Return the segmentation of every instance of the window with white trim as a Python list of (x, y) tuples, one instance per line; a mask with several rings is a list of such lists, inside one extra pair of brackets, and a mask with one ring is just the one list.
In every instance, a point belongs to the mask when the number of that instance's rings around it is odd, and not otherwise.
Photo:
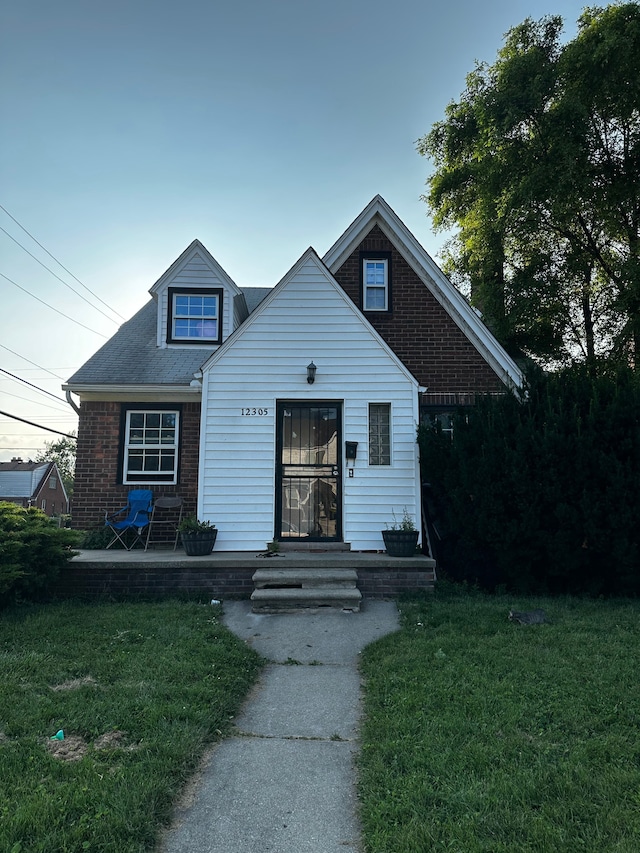
[(390, 403), (369, 403), (369, 465), (391, 465), (391, 420), (390, 415), (391, 407)]
[(389, 311), (389, 278), (388, 274), (389, 264), (387, 258), (363, 258), (363, 311)]
[(124, 431), (124, 447), (123, 484), (140, 483), (151, 484), (155, 482), (173, 484), (177, 483), (180, 412), (171, 410), (143, 410), (131, 409), (126, 412)]
[(168, 294), (169, 308), (167, 339), (168, 343), (221, 343), (221, 332), (222, 290), (209, 288), (196, 291), (179, 288), (169, 288)]
[(52, 475), (49, 479), (48, 484), (50, 489), (57, 489), (57, 479), (55, 475)]

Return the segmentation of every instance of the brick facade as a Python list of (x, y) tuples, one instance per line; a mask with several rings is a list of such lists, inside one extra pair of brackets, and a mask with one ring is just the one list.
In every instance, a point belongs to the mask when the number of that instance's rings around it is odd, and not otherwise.
[(31, 505), (36, 507), (44, 512), (50, 517), (68, 512), (68, 503), (58, 470), (54, 467), (43, 479), (38, 490), (31, 501)]
[[(119, 468), (122, 444), (121, 425), (121, 402), (82, 402), (79, 419), (77, 458), (72, 514), (74, 528), (82, 530), (102, 526), (105, 514), (113, 512), (126, 504), (128, 492), (135, 487), (122, 484)], [(196, 513), (197, 497), (200, 418), (200, 403), (182, 403), (179, 479), (178, 485), (155, 484), (150, 486), (155, 496), (179, 494), (185, 499), (184, 514)], [(147, 484), (140, 484), (140, 488), (147, 488)]]
[[(116, 599), (184, 597), (207, 601), (211, 599), (249, 598), (254, 589), (253, 576), (257, 566), (221, 565), (219, 561), (209, 564), (198, 561), (186, 570), (182, 565), (144, 564), (123, 566), (71, 561), (62, 571), (56, 589), (59, 598), (72, 597), (90, 599), (107, 595)], [(357, 585), (365, 598), (376, 599), (393, 597), (406, 593), (433, 592), (436, 575), (432, 569), (421, 570), (376, 567), (372, 566), (359, 569)]]
[(403, 257), (376, 225), (337, 271), (334, 276), (355, 304), (361, 309), (361, 252), (391, 252), (391, 279), (392, 313), (367, 312), (365, 316), (422, 385), (426, 386), (431, 393), (487, 393), (504, 391), (503, 383), (425, 286)]

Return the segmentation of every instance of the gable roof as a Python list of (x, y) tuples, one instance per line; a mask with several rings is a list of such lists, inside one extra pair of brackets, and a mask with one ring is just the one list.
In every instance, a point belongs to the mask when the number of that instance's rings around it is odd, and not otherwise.
[[(225, 354), (241, 337), (249, 332), (251, 328), (269, 308), (287, 286), (292, 281), (300, 274), (308, 275), (310, 268), (320, 273), (322, 277), (341, 299), (345, 307), (357, 320), (411, 382), (418, 386), (417, 380), (399, 357), (369, 322), (365, 316), (348, 296), (313, 248), (309, 247), (279, 282), (262, 301), (243, 324), (235, 330), (207, 360), (202, 367), (203, 372), (207, 371), (222, 358)], [(300, 306), (300, 311), (305, 312), (304, 306)]]
[(194, 239), (191, 243), (152, 286), (149, 291), (152, 295), (156, 294), (171, 282), (182, 269), (199, 256), (217, 279), (228, 287), (235, 296), (240, 294), (240, 289), (205, 247), (198, 239)]
[(32, 462), (13, 461), (9, 462), (0, 462), (0, 498), (31, 498), (36, 494), (41, 483), (55, 465), (51, 462)]
[(382, 197), (377, 194), (328, 251), (322, 259), (332, 273), (336, 272), (376, 224), (396, 247), (424, 284), (480, 354), (487, 362), (506, 386), (521, 388), (525, 379), (516, 362), (509, 356), (462, 294), (454, 287), (439, 267)]

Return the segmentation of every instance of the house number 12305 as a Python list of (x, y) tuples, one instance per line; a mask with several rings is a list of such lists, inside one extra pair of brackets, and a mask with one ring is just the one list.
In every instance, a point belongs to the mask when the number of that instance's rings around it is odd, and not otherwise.
[(240, 413), (244, 416), (265, 416), (269, 414), (268, 408), (260, 408), (251, 407), (247, 408), (242, 408)]

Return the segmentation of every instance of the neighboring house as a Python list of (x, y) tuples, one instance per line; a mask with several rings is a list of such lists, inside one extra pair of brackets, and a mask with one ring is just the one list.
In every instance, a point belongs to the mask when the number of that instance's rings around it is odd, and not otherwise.
[(381, 530), (407, 510), (420, 527), (421, 496), (416, 427), (421, 415), (439, 417), (456, 406), (471, 403), (478, 393), (499, 393), (522, 385), (522, 374), (478, 316), (382, 198), (377, 195), (322, 259), (310, 247), (275, 288), (239, 288), (199, 241), (194, 241), (150, 289), (152, 299), (63, 386), (80, 398), (73, 525), (84, 529), (100, 522), (106, 512), (123, 505), (130, 488), (151, 488), (155, 494), (181, 493), (189, 511), (214, 522), (219, 530), (217, 547), (224, 550), (257, 550), (271, 539), (347, 543), (355, 550), (382, 550)]
[(10, 501), (25, 507), (36, 507), (50, 516), (54, 516), (69, 513), (69, 501), (57, 465), (53, 462), (24, 462), (19, 458), (15, 458), (8, 462), (0, 462), (0, 501)]

